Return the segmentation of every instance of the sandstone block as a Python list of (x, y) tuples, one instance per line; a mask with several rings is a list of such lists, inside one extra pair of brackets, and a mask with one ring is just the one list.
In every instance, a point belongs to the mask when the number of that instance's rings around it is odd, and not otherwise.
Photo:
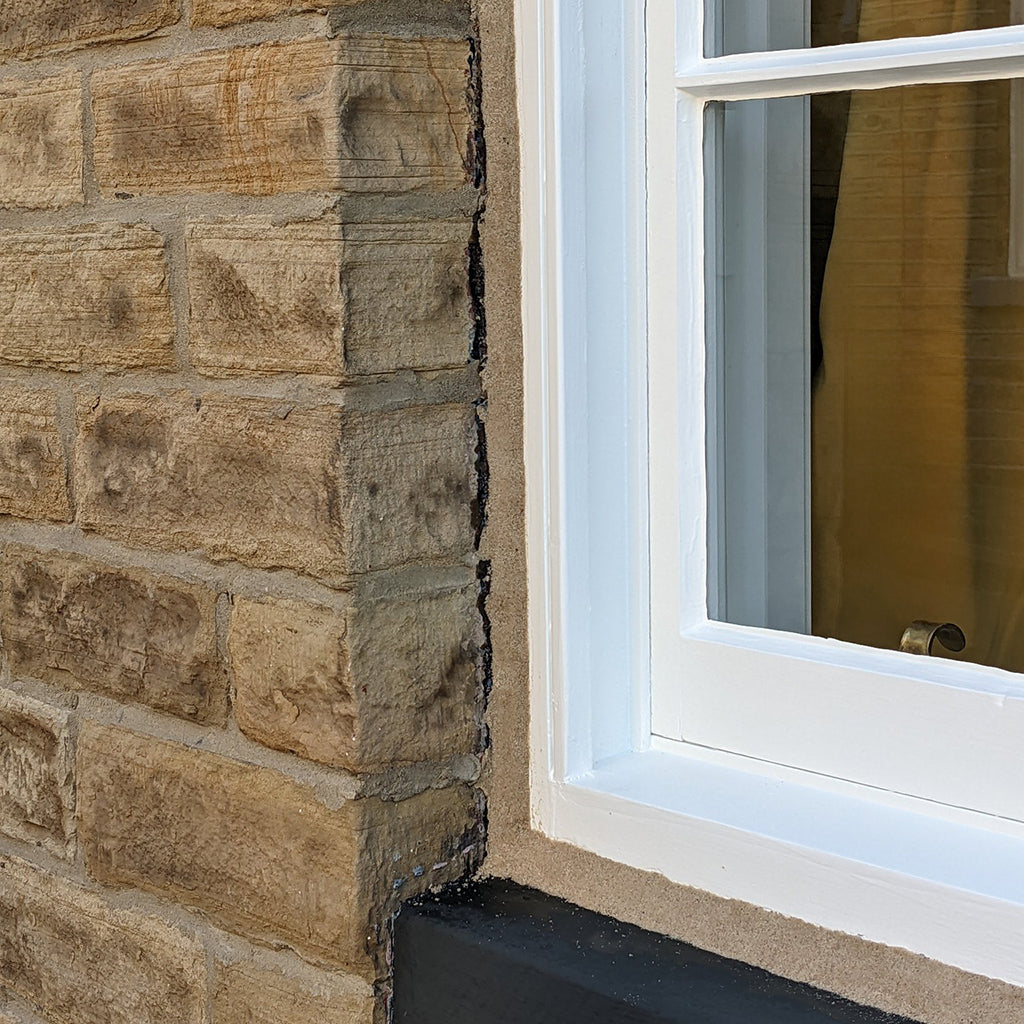
[(317, 221), (276, 226), (268, 223), (200, 224), (191, 229), (188, 242), (188, 271), (191, 306), (192, 361), (202, 373), (214, 376), (278, 373), (307, 373), (335, 377), (462, 365), (468, 360), (472, 331), (467, 268), (468, 224), (441, 221), (370, 225), (346, 225)]
[(195, 225), (190, 231), (187, 242), (191, 353), (192, 362), (201, 373), (217, 376), (288, 372), (319, 374), (339, 378), (344, 375), (346, 319), (341, 287), (342, 228), (322, 221), (276, 226), (269, 223), (232, 223)]
[(46, 1024), (29, 1006), (26, 1002), (20, 999), (7, 989), (0, 989), (0, 1024)]
[(166, 924), (140, 914), (110, 907), (100, 896), (18, 860), (0, 857), (0, 983), (40, 1008), (47, 1019), (62, 1024), (201, 1024), (205, 1021), (205, 964), (201, 943)]
[(371, 413), (348, 412), (333, 406), (299, 408), (273, 401), (214, 396), (198, 401), (186, 394), (124, 395), (80, 403), (75, 478), (82, 526), (135, 545), (182, 550), (201, 549), (214, 559), (232, 559), (258, 567), (290, 567), (331, 580), (343, 580), (353, 574), (412, 561), (459, 558), (471, 549), (472, 454), (473, 434), (470, 410), (459, 406), (430, 406)]
[(236, 962), (217, 961), (214, 966), (211, 997), (211, 1024), (307, 1024), (327, 1020), (334, 1024), (372, 1024), (374, 1017), (374, 994), (372, 986), (365, 980), (345, 974), (271, 967), (267, 963), (245, 960)]
[(73, 756), (69, 734), (67, 713), (9, 691), (0, 690), (0, 831), (16, 839), (39, 844), (58, 857), (73, 856), (74, 817)]
[(89, 873), (100, 882), (138, 886), (206, 911), (232, 929), (257, 938), (284, 940), (303, 953), (344, 965), (369, 978), (381, 967), (375, 959), (382, 940), (382, 915), (390, 911), (397, 892), (413, 892), (456, 876), (463, 868), (459, 852), (474, 823), (474, 794), (464, 787), (427, 792), (397, 804), (374, 798), (351, 800), (334, 809), (318, 801), (311, 790), (273, 771), (110, 727), (86, 725), (78, 745), (80, 839)]
[(473, 548), (473, 515), (476, 498), (476, 430), (472, 410), (455, 404), (398, 409), (385, 413), (371, 411), (347, 414), (340, 449), (346, 486), (342, 499), (350, 571), (359, 573), (415, 561), (462, 559)]
[(72, 517), (66, 485), (66, 464), (57, 423), (55, 393), (42, 390), (26, 390), (5, 386), (0, 393), (0, 514), (11, 514), (22, 518), (67, 521)]
[(139, 570), (118, 568), (64, 553), (46, 553), (10, 545), (3, 560), (0, 632), (12, 672), (67, 688), (92, 690), (122, 701), (136, 701), (175, 715), (206, 723), (223, 723), (227, 713), (227, 673), (217, 649), (215, 621), (217, 595), (202, 587)]
[[(274, 17), (281, 14), (321, 9), (328, 6), (327, 0), (193, 0), (191, 20), (193, 25), (207, 25), (222, 26), (238, 22), (260, 20)], [(332, 0), (330, 7), (363, 2), (361, 0)]]
[(13, 995), (9, 990), (0, 990), (0, 1024), (47, 1024), (34, 1010), (30, 1008), (29, 1004)]
[(175, 62), (153, 61), (95, 72), (92, 81), (96, 176), (104, 195), (221, 192), (263, 195), (309, 191), (381, 192), (452, 189), (466, 182), (466, 154), (471, 123), (467, 103), (467, 49), (465, 43), (432, 39), (410, 40), (347, 37), (334, 40), (314, 39), (199, 54)]
[(243, 732), (264, 745), (358, 772), (377, 770), (394, 763), (432, 760), (472, 751), (478, 739), (475, 719), (477, 634), (480, 627), (473, 588), (459, 592), (368, 601), (355, 594), (346, 613), (287, 601), (260, 602), (236, 598), (228, 641), (236, 688), (235, 717)]
[(469, 142), (473, 127), (468, 98), (469, 49), (464, 41), (425, 38), (408, 40), (371, 37), (342, 40), (337, 55), (340, 79), (339, 187), (350, 192), (390, 192), (451, 190), (469, 181)]
[(44, 52), (63, 50), (94, 43), (140, 38), (177, 21), (179, 17), (178, 0), (132, 0), (131, 4), (116, 0), (76, 0), (72, 3), (62, 0), (4, 0), (0, 13), (0, 56), (23, 58)]
[(345, 347), (347, 370), (352, 375), (380, 373), (404, 368), (427, 369), (464, 365), (468, 361), (474, 328), (471, 310), (468, 267), (469, 224), (444, 222), (346, 226), (345, 257), (340, 278), (346, 311)]
[[(29, 82), (6, 80), (0, 83), (0, 207), (53, 208), (84, 202), (83, 182), (82, 95), (80, 75), (72, 72), (60, 76)], [(5, 14), (0, 13), (0, 25)]]
[(98, 227), (66, 228), (52, 232), (9, 233), (0, 236), (0, 361), (76, 371), (88, 366), (168, 368), (174, 364), (174, 330), (162, 237), (150, 228), (136, 225), (106, 225)]
[(272, 748), (294, 752), (315, 760), (351, 767), (356, 761), (358, 701), (349, 670), (346, 617), (340, 612), (290, 601), (259, 602), (235, 598), (228, 644), (235, 684), (234, 714), (241, 730), (251, 738)]

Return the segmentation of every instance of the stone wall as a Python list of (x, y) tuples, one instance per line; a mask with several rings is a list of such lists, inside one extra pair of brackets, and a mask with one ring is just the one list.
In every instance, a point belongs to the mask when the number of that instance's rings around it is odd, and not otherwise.
[(481, 523), (480, 302), (475, 242), (482, 183), (473, 28), (467, 0), (341, 0), (330, 10), (298, 0), (4, 0), (0, 15), (0, 1022), (232, 1024), (381, 1021), (387, 1016), (390, 917), (401, 898), (472, 871), (482, 852), (482, 801), (476, 788), (481, 740), (482, 643), (476, 546)]

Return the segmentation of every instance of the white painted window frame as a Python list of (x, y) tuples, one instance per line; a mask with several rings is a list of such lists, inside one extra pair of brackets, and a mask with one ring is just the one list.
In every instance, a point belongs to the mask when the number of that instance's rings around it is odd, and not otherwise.
[(1017, 675), (708, 621), (707, 548), (704, 261), (704, 105), (706, 101), (1024, 75), (1024, 27), (784, 52), (704, 58), (701, 0), (673, 25), (668, 2), (649, 4), (659, 27), (647, 34), (643, 0), (517, 0), (517, 78), (522, 146), (522, 221), (531, 723), (531, 809), (533, 826), (550, 836), (668, 879), (1024, 985), (1024, 813), (1024, 683)]

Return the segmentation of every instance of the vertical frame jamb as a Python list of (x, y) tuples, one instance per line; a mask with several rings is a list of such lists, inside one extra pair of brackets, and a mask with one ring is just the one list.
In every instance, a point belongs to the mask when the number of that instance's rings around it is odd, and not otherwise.
[(556, 412), (559, 374), (557, 355), (557, 289), (551, 275), (557, 271), (556, 208), (547, 181), (555, 169), (551, 142), (556, 106), (548, 92), (555, 87), (551, 80), (552, 3), (548, 0), (517, 0), (515, 7), (517, 98), (520, 118), (522, 290), (524, 381), (525, 524), (529, 589), (528, 613), (530, 696), (530, 810), (532, 827), (549, 830), (553, 824), (552, 783), (559, 770), (557, 723), (548, 711), (556, 704), (556, 688), (563, 677), (560, 620), (560, 535), (557, 529), (560, 505), (559, 427)]

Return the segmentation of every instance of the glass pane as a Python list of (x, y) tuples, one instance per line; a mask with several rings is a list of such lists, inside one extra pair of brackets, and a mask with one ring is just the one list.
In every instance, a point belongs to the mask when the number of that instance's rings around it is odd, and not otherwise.
[(966, 650), (954, 655), (955, 633), (940, 633), (931, 652), (1024, 672), (1024, 95), (1020, 81), (943, 84), (716, 105), (708, 134), (718, 173), (713, 185), (709, 273), (712, 451), (712, 584), (709, 602), (714, 617), (895, 649), (911, 622), (956, 623), (966, 636)]
[(860, 0), (709, 0), (707, 53), (725, 54), (827, 45), (991, 28), (1021, 22), (1019, 0)]

